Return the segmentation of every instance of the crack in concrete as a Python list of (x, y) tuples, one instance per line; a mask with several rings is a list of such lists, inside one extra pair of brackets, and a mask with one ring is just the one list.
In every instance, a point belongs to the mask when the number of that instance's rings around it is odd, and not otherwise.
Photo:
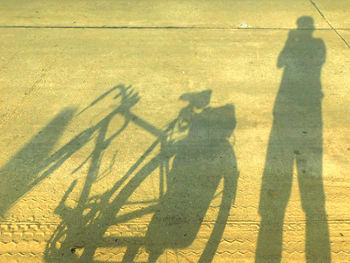
[(342, 36), (337, 30), (337, 29), (333, 27), (329, 20), (327, 19), (323, 13), (318, 7), (316, 3), (312, 0), (309, 0), (310, 4), (311, 3), (321, 16), (326, 22), (330, 27), (341, 39), (346, 45), (349, 49), (350, 47), (350, 45)]

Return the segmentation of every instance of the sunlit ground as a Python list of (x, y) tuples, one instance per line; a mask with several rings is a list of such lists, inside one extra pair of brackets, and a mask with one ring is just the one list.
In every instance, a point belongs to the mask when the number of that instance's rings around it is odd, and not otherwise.
[(39, 1), (4, 1), (0, 10), (0, 124), (2, 128), (0, 162), (0, 262), (276, 262), (348, 262), (350, 250), (350, 184), (347, 176), (350, 169), (350, 107), (348, 94), (350, 66), (350, 7), (346, 0), (284, 1), (154, 1)]

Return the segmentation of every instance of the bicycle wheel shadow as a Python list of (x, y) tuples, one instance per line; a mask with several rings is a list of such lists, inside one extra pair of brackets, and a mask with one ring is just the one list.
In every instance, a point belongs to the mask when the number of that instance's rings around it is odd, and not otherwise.
[[(229, 140), (236, 126), (234, 106), (229, 104), (221, 107), (209, 107), (212, 91), (207, 90), (201, 92), (184, 94), (179, 98), (189, 103), (181, 110), (177, 118), (171, 122), (166, 130), (162, 131), (133, 114), (128, 110), (121, 112), (125, 117), (149, 132), (154, 133), (159, 137), (136, 162), (130, 169), (112, 188), (101, 195), (89, 197), (91, 186), (97, 176), (103, 150), (108, 146), (103, 132), (99, 132), (96, 148), (92, 154), (90, 166), (83, 189), (76, 207), (72, 208), (65, 206), (65, 202), (73, 190), (75, 181), (67, 191), (55, 212), (61, 216), (62, 222), (49, 241), (45, 253), (46, 262), (101, 262), (93, 260), (96, 250), (100, 247), (127, 247), (122, 262), (133, 262), (140, 248), (145, 247), (149, 254), (148, 262), (155, 262), (166, 248), (177, 249), (189, 247), (196, 238), (206, 214), (222, 180), (223, 184), (221, 203), (213, 230), (200, 257), (199, 262), (211, 262), (219, 245), (236, 194), (238, 171), (236, 159), (233, 148)], [(167, 168), (166, 179), (167, 189), (158, 204), (129, 213), (120, 215), (120, 210), (145, 179), (165, 163), (169, 165), (170, 158), (173, 160), (171, 168)], [(154, 214), (144, 237), (125, 237), (121, 236), (105, 239), (105, 233), (111, 225), (127, 222), (146, 214)], [(168, 134), (175, 129), (182, 132), (187, 131), (187, 135), (181, 140), (176, 142), (168, 139)], [(146, 157), (158, 144), (162, 145), (160, 153), (141, 166)]]
[[(214, 256), (224, 231), (225, 225), (229, 215), (230, 208), (235, 198), (238, 176), (237, 162), (233, 148), (228, 139), (232, 134), (236, 125), (234, 106), (229, 104), (221, 107), (209, 107), (211, 91), (204, 91), (199, 93), (182, 94), (181, 99), (188, 100), (190, 104), (181, 113), (188, 130), (187, 136), (176, 144), (172, 168), (168, 177), (168, 189), (161, 201), (150, 223), (145, 239), (146, 248), (149, 252), (149, 262), (155, 262), (166, 248), (179, 249), (189, 247), (195, 239), (198, 233), (221, 181), (224, 180), (224, 186), (219, 214), (216, 220), (214, 230), (198, 262), (211, 262)], [(131, 258), (125, 258), (125, 262), (131, 262)]]

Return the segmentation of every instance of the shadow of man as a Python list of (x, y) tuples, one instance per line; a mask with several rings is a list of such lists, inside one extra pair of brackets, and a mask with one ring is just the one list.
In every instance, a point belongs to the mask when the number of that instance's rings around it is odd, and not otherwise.
[(325, 197), (322, 179), (322, 113), (321, 68), (325, 61), (326, 49), (323, 39), (313, 38), (314, 25), (312, 17), (302, 16), (297, 21), (298, 29), (290, 31), (287, 41), (278, 58), (277, 68), (284, 68), (281, 84), (274, 104), (274, 119), (269, 141), (261, 190), (259, 210), (261, 217), (261, 223), (257, 246), (255, 262), (281, 262), (283, 224), (286, 207), (291, 193), (294, 163), (296, 163), (297, 175), (301, 198), (302, 206), (306, 216), (306, 262), (331, 262), (328, 225), (325, 207)]

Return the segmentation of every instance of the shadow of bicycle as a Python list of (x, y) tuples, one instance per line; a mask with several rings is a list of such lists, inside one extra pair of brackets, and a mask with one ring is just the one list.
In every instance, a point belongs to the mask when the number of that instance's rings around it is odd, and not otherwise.
[[(213, 199), (217, 197), (220, 183), (223, 184), (219, 209), (213, 230), (197, 262), (211, 262), (219, 245), (236, 194), (238, 171), (235, 154), (229, 140), (236, 126), (234, 106), (230, 104), (219, 107), (210, 107), (211, 90), (184, 94), (179, 98), (188, 103), (179, 113), (177, 118), (169, 123), (166, 129), (160, 129), (132, 113), (131, 109), (139, 100), (139, 96), (132, 88), (121, 85), (106, 92), (87, 107), (80, 114), (97, 104), (102, 102), (105, 97), (117, 92), (116, 98), (121, 98), (120, 105), (95, 125), (84, 131), (55, 154), (62, 158), (56, 158), (55, 164), (50, 165), (50, 173), (72, 155), (78, 148), (71, 145), (82, 145), (94, 136), (96, 142), (93, 151), (74, 172), (89, 162), (88, 172), (76, 207), (67, 207), (66, 202), (75, 187), (75, 180), (65, 194), (55, 212), (61, 217), (62, 221), (48, 242), (45, 253), (45, 261), (50, 262), (102, 262), (93, 257), (100, 247), (122, 247), (127, 248), (121, 262), (134, 262), (141, 247), (146, 248), (148, 255), (148, 262), (156, 262), (166, 249), (182, 249), (191, 245), (195, 240)], [(102, 194), (91, 196), (92, 185), (98, 178), (103, 153), (115, 138), (127, 127), (130, 121), (156, 136), (156, 140), (115, 184)], [(160, 198), (148, 206), (128, 213), (121, 213), (122, 208), (127, 204), (131, 196), (157, 168), (159, 170)], [(110, 226), (128, 222), (146, 215), (153, 215), (144, 236), (116, 236), (106, 238), (105, 234)], [(123, 116), (125, 121), (121, 128), (111, 135), (107, 136), (107, 131), (112, 119), (117, 114)], [(147, 159), (156, 149), (160, 149), (158, 153)], [(184, 136), (173, 136), (180, 133)]]

